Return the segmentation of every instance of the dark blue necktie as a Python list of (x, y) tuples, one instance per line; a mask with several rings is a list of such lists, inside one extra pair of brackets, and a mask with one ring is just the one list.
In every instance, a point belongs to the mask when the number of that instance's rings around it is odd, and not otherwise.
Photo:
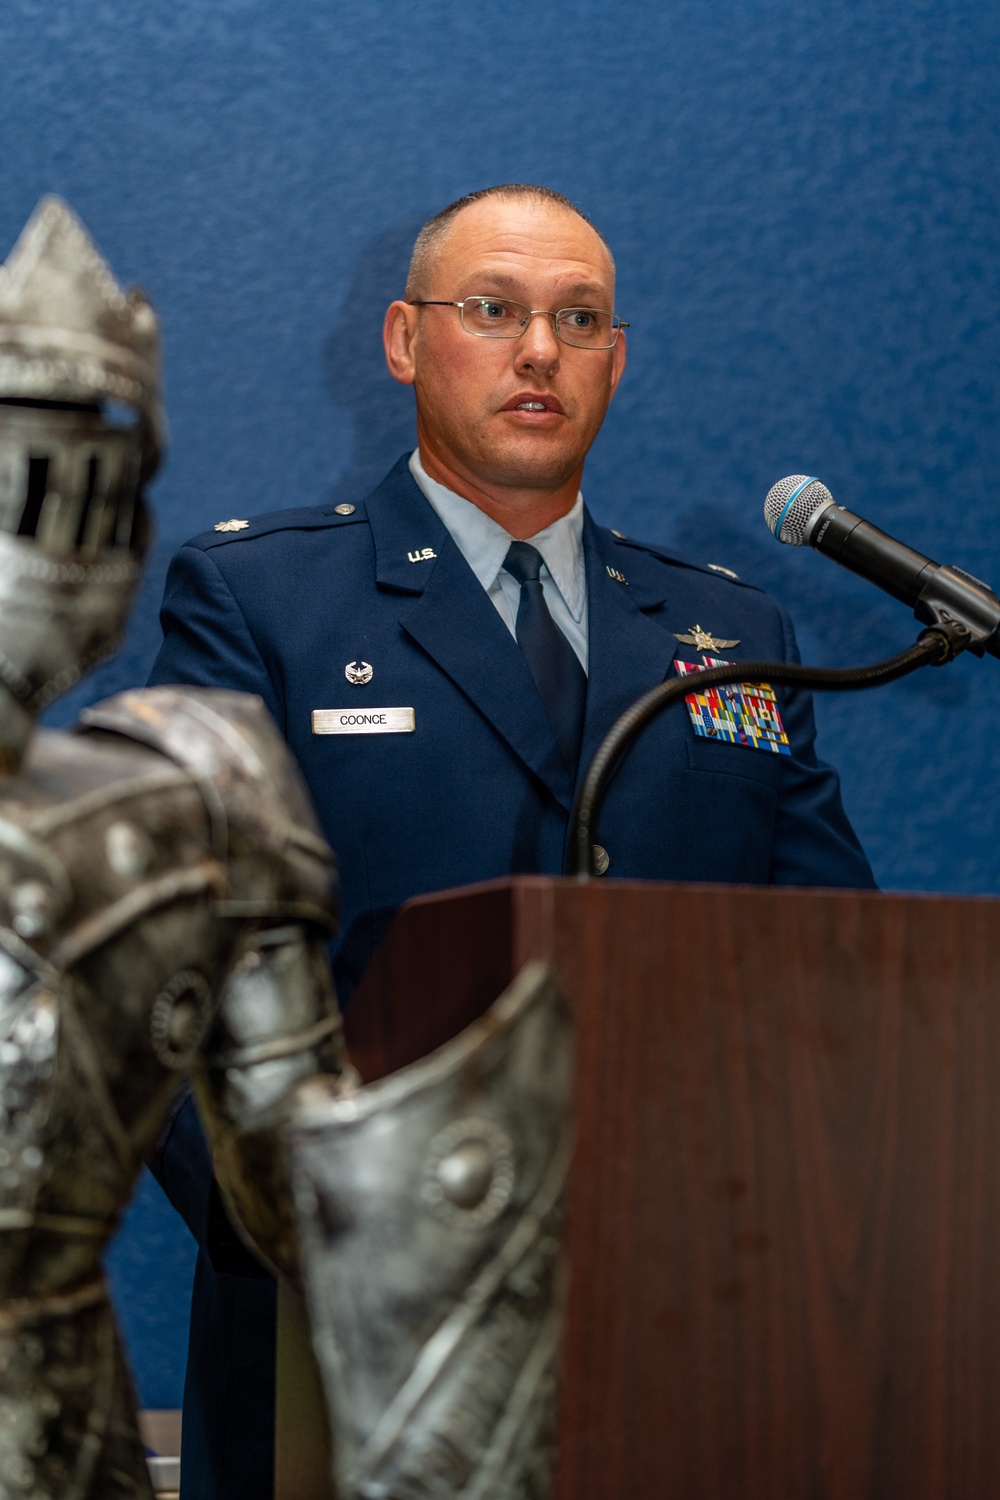
[(552, 725), (559, 748), (571, 773), (575, 775), (581, 742), (587, 685), (586, 673), (568, 640), (552, 618), (544, 598), (540, 575), (543, 560), (536, 548), (523, 541), (513, 541), (502, 566), (520, 585), (520, 598), (516, 621), (516, 637)]

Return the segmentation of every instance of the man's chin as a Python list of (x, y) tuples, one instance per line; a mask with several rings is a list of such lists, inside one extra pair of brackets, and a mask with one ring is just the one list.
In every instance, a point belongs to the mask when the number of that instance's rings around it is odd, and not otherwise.
[(566, 484), (581, 467), (584, 455), (554, 449), (553, 445), (538, 440), (529, 440), (511, 444), (505, 444), (475, 458), (469, 466), (486, 483), (510, 489), (556, 490)]

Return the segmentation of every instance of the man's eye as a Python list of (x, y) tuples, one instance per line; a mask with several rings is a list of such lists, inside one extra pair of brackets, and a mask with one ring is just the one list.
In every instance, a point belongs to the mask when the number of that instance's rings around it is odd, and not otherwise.
[(572, 328), (580, 330), (587, 330), (593, 328), (596, 323), (595, 315), (587, 309), (571, 309), (562, 314), (562, 321), (566, 323)]
[(509, 309), (505, 303), (496, 301), (485, 301), (480, 304), (480, 308), (483, 315), (490, 319), (498, 319), (509, 316)]

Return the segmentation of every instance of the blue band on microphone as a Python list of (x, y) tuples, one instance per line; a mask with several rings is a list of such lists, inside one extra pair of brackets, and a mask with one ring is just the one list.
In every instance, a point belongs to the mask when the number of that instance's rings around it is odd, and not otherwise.
[(782, 511), (775, 528), (775, 534), (780, 542), (781, 532), (786, 516), (795, 501), (805, 488), (817, 481), (816, 476), (811, 476), (804, 479), (792, 492)]

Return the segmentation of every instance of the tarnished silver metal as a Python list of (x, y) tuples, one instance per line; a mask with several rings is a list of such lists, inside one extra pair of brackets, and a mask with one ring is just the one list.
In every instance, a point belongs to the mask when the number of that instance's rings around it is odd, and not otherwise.
[(50, 195), (41, 200), (0, 272), (0, 396), (5, 399), (96, 405), (107, 400), (133, 409), (141, 427), (142, 477), (147, 479), (155, 467), (163, 437), (158, 326), (154, 311), (141, 288), (123, 289), (77, 217), (62, 199)]
[[(291, 1192), (274, 1120), (297, 1081), (340, 1068), (340, 1029), (324, 947), (332, 924), (332, 863), (285, 745), (259, 699), (222, 692), (162, 689), (120, 696), (88, 712), (76, 733), (32, 733), (36, 712), (113, 645), (124, 622), (146, 545), (140, 483), (156, 462), (159, 424), (155, 319), (143, 296), (121, 292), (70, 210), (50, 199), (41, 206), (0, 276), (0, 1495), (5, 1500), (118, 1500), (151, 1494), (127, 1375), (103, 1282), (100, 1260), (181, 1081), (192, 1071), (216, 1149), (234, 1183), (253, 1180), (255, 1196), (239, 1207), (276, 1259), (293, 1261)], [(104, 409), (108, 400), (133, 405), (137, 422), (124, 427)]]
[[(116, 646), (141, 572), (140, 563), (127, 555), (104, 562), (73, 561), (47, 553), (24, 539), (0, 533), (0, 684), (30, 718), (81, 678)], [(0, 408), (0, 430), (5, 415)]]
[(548, 970), (537, 964), (527, 967), (484, 1017), (439, 1051), (382, 1081), (353, 1092), (319, 1079), (298, 1089), (287, 1131), (301, 1243), (302, 1272), (315, 1349), (327, 1397), (338, 1495), (344, 1500), (540, 1500), (550, 1494), (557, 1374), (563, 1311), (561, 1233), (570, 1150), (571, 1020)]
[(146, 1495), (145, 1467), (110, 1309), (100, 1293), (100, 1259), (180, 1080), (193, 1068), (199, 1095), (227, 1178), (255, 1186), (238, 1211), (275, 1257), (292, 1265), (290, 1196), (280, 1141), (269, 1124), (298, 1080), (340, 1067), (340, 1033), (324, 946), (330, 923), (331, 865), (287, 751), (259, 700), (234, 694), (161, 689), (122, 696), (89, 712), (83, 734), (41, 733), (31, 742), (19, 774), (0, 780), (0, 1406), (0, 1494), (44, 1497)]
[(141, 290), (123, 291), (76, 216), (61, 199), (43, 198), (0, 272), (0, 765), (12, 770), (27, 743), (36, 714), (115, 647), (128, 614), (148, 541), (148, 524), (140, 488), (158, 464), (162, 434), (158, 328), (154, 312)]

